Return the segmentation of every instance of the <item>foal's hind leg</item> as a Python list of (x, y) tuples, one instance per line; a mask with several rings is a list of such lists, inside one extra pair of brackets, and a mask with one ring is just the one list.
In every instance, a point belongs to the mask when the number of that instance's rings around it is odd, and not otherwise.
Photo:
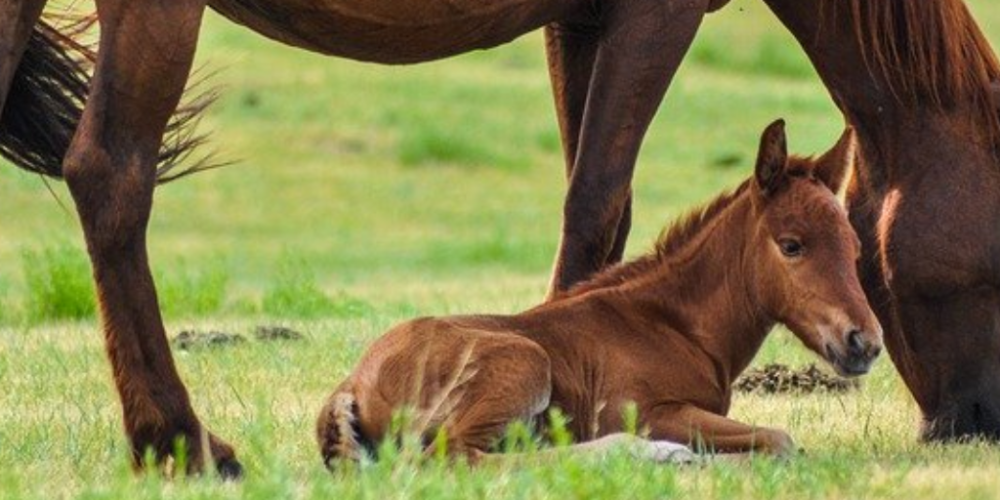
[(632, 175), (641, 142), (670, 82), (690, 44), (707, 9), (708, 0), (693, 0), (689, 2), (667, 2), (660, 0), (632, 0), (625, 2), (602, 2), (600, 43), (587, 96), (579, 143), (564, 210), (564, 226), (553, 282), (553, 291), (565, 290), (603, 267), (618, 249), (616, 241), (628, 204)]
[(20, 61), (32, 31), (42, 12), (46, 0), (0, 0), (0, 113), (2, 113), (14, 74)]
[(65, 159), (64, 174), (77, 206), (91, 258), (106, 338), (106, 347), (122, 403), (125, 428), (131, 443), (134, 465), (139, 468), (145, 450), (151, 450), (159, 461), (173, 454), (180, 438), (185, 443), (190, 471), (198, 471), (212, 458), (223, 476), (236, 476), (242, 472), (230, 446), (206, 432), (193, 412), (185, 386), (178, 375), (167, 342), (147, 258), (146, 231), (152, 204), (158, 152), (166, 124), (177, 105), (189, 74), (205, 0), (164, 0), (160, 1), (98, 0), (97, 5), (101, 26), (101, 40), (92, 91), (79, 128)]
[(487, 453), (503, 437), (508, 426), (515, 421), (529, 422), (547, 408), (551, 394), (551, 382), (550, 361), (544, 350), (532, 341), (512, 336), (510, 341), (476, 350), (474, 363), (475, 375), (456, 394), (454, 402), (448, 402), (448, 415), (440, 427), (445, 433), (449, 456), (463, 455), (475, 462)]

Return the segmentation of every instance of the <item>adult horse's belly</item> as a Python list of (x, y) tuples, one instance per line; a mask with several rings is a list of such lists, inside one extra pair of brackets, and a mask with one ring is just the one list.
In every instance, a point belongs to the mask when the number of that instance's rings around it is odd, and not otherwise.
[(579, 0), (208, 0), (212, 8), (230, 19), (270, 38), (313, 51), (370, 62), (401, 64), (434, 60), (476, 49), (498, 46), (554, 20), (565, 18)]

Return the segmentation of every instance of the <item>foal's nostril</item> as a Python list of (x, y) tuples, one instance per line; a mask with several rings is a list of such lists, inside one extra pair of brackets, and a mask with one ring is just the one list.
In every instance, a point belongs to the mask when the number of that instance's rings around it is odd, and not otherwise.
[(857, 329), (852, 329), (847, 336), (847, 343), (849, 348), (852, 353), (859, 354), (863, 353), (865, 350), (866, 344), (862, 337), (861, 331)]

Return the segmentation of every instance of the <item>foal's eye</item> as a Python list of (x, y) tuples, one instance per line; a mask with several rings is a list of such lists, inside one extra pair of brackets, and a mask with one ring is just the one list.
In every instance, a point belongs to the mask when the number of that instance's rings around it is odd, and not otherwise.
[(789, 238), (782, 238), (777, 241), (783, 255), (787, 257), (798, 257), (802, 255), (804, 248), (801, 242), (795, 239)]

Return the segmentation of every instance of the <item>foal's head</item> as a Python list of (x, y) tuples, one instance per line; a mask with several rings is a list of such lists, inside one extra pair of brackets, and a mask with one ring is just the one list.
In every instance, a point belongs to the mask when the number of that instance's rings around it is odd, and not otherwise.
[(768, 127), (763, 134), (750, 192), (756, 217), (752, 234), (752, 261), (757, 270), (758, 294), (767, 313), (790, 328), (808, 347), (830, 362), (841, 375), (852, 376), (866, 373), (881, 349), (882, 330), (867, 301), (859, 281), (856, 265), (860, 254), (860, 242), (848, 221), (846, 212), (836, 197), (836, 193), (845, 177), (853, 156), (854, 133), (848, 129), (832, 150), (816, 159), (788, 158), (784, 122), (779, 120)]

